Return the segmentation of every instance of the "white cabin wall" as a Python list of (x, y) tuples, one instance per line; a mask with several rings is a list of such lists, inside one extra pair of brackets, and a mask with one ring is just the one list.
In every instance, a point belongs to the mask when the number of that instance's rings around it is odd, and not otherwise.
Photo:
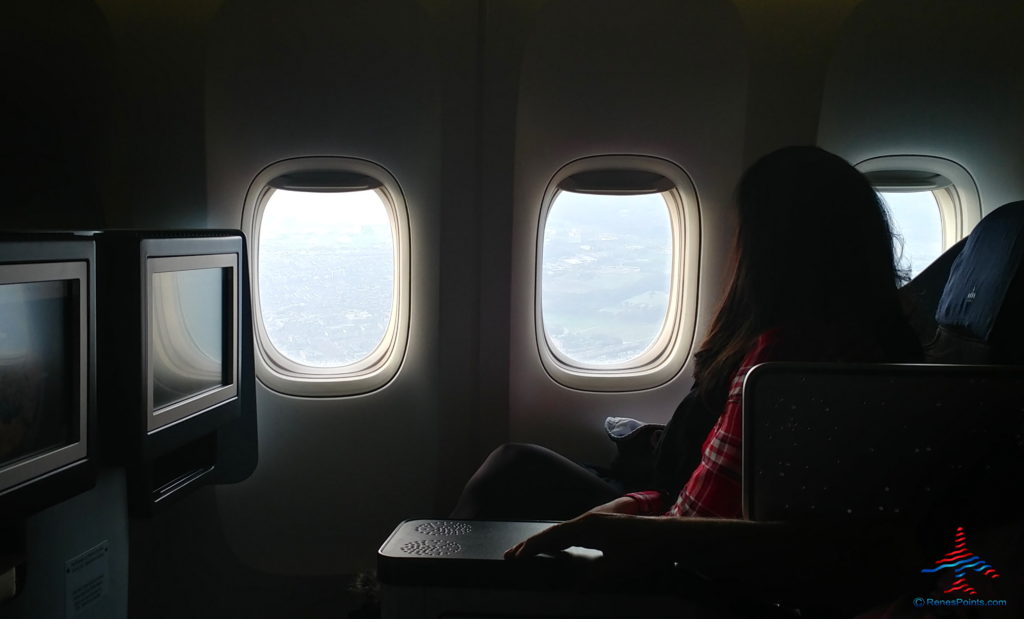
[(430, 47), (437, 58), (441, 105), (439, 274), (438, 279), (438, 364), (437, 463), (433, 513), (444, 516), (451, 509), (465, 481), (481, 460), (478, 446), (490, 420), (501, 417), (504, 411), (484, 402), (493, 402), (493, 390), (501, 387), (507, 373), (506, 365), (495, 366), (492, 346), (501, 346), (499, 337), (482, 329), (492, 323), (492, 316), (484, 311), (483, 286), (494, 277), (489, 271), (495, 262), (484, 256), (502, 245), (487, 224), (495, 209), (483, 207), (485, 154), (493, 147), (485, 139), (492, 120), (482, 107), (485, 6), (456, 0), (429, 0), (419, 2), (429, 23)]
[(820, 144), (855, 162), (881, 155), (905, 154), (943, 157), (959, 163), (971, 173), (978, 186), (983, 214), (1005, 203), (1024, 198), (1024, 60), (1018, 39), (1024, 28), (1024, 5), (1015, 1), (961, 2), (954, 0), (907, 0), (899, 2), (864, 0), (845, 24), (829, 69), (820, 127)]
[(216, 488), (218, 508), (227, 542), (243, 563), (262, 572), (311, 575), (349, 573), (371, 565), (376, 547), (398, 521), (411, 515), (433, 513), (439, 454), (439, 314), (441, 194), (445, 147), (441, 101), (444, 84), (426, 13), (413, 2), (303, 0), (287, 3), (248, 0), (224, 4), (211, 29), (206, 102), (210, 223), (215, 226), (241, 226), (243, 200), (252, 180), (266, 165), (295, 156), (332, 155), (366, 159), (386, 168), (399, 182), (410, 214), (412, 276), (410, 337), (403, 365), (394, 381), (372, 393), (346, 398), (295, 398), (258, 386), (259, 466), (248, 481)]
[(480, 2), (479, 36), (480, 40), (479, 93), (480, 192), (476, 207), (480, 216), (479, 287), (479, 312), (478, 409), (473, 413), (476, 419), (476, 439), (468, 463), (461, 475), (450, 481), (456, 484), (455, 494), (442, 498), (442, 504), (449, 510), (454, 506), (458, 491), (491, 450), (509, 439), (510, 332), (509, 325), (511, 306), (509, 281), (512, 261), (513, 192), (517, 126), (517, 103), (523, 51), (538, 9), (546, 4), (546, 0)]
[(106, 203), (106, 227), (143, 229), (207, 227), (204, 119), (204, 75), (207, 27), (221, 0), (184, 0), (168, 3), (145, 0), (94, 0), (109, 28), (113, 41), (116, 82), (110, 113), (114, 119), (107, 136), (110, 142), (110, 154), (100, 163), (107, 168), (108, 196)]
[(48, 230), (100, 228), (106, 224), (111, 202), (112, 179), (111, 132), (115, 119), (110, 109), (116, 101), (115, 53), (111, 32), (102, 14), (90, 0), (46, 1), (31, 3), (15, 3), (5, 6), (0, 24), (0, 64), (2, 68), (4, 95), (0, 102), (4, 126), (0, 144), (0, 173), (4, 182), (4, 204), (0, 211), (0, 230)]
[(761, 0), (733, 0), (743, 20), (748, 49), (749, 73), (744, 144), (744, 168), (766, 154), (784, 146), (816, 143), (821, 100), (827, 68), (833, 53), (837, 34), (852, 10), (862, 0), (802, 0), (782, 2), (765, 2)]
[(690, 363), (677, 377), (659, 388), (623, 393), (596, 393), (569, 389), (554, 382), (542, 367), (534, 334), (534, 294), (538, 224), (544, 192), (553, 175), (564, 165), (581, 157), (600, 154), (638, 154), (668, 159), (684, 170), (694, 182), (699, 202), (701, 239), (701, 275), (697, 332), (702, 332), (723, 288), (725, 261), (734, 226), (730, 195), (742, 167), (748, 71), (746, 44), (738, 12), (728, 1), (704, 0), (683, 3), (633, 2), (626, 11), (619, 4), (564, 0), (548, 3), (536, 13), (532, 30), (527, 33), (518, 94), (517, 127), (514, 169), (510, 334), (511, 346), (509, 436), (514, 441), (537, 442), (577, 459), (600, 463), (610, 460), (612, 446), (603, 433), (603, 420), (608, 415), (637, 417), (652, 421), (666, 421), (692, 383)]

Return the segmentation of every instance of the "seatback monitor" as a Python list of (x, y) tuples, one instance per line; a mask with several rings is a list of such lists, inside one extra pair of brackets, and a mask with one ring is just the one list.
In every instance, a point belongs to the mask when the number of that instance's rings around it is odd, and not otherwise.
[(214, 478), (218, 463), (230, 457), (221, 451), (221, 436), (228, 434), (253, 396), (251, 346), (246, 343), (251, 332), (245, 276), (246, 260), (244, 237), (236, 230), (110, 230), (97, 234), (99, 327), (99, 394), (103, 460), (126, 467), (130, 512), (144, 517)]
[(6, 235), (0, 241), (0, 515), (18, 518), (67, 498), (91, 486), (96, 478), (90, 459), (90, 424), (92, 388), (92, 291), (94, 247), (90, 241), (55, 240), (54, 234), (21, 235), (15, 240)]
[(148, 431), (154, 431), (237, 395), (238, 358), (236, 354), (237, 320), (237, 253), (187, 256), (151, 257), (147, 260), (146, 306), (148, 315), (146, 325), (146, 358)]

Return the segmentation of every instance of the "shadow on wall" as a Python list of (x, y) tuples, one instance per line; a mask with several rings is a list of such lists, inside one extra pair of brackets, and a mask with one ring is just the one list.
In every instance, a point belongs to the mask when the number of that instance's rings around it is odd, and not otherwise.
[(0, 116), (3, 120), (3, 145), (0, 151), (0, 178), (5, 189), (0, 225), (4, 229), (87, 229), (101, 227), (104, 222), (100, 179), (105, 173), (110, 102), (113, 83), (111, 38), (101, 14), (91, 2), (46, 0), (32, 3), (13, 3), (5, 8), (4, 20), (0, 21), (0, 71), (4, 77), (3, 93), (0, 97)]

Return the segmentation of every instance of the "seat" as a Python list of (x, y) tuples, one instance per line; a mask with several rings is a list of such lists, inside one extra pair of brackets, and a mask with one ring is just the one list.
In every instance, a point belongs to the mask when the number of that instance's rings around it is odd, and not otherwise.
[[(881, 617), (881, 604), (901, 614), (915, 596), (949, 594), (951, 585), (937, 575), (935, 580), (920, 580), (920, 575), (947, 551), (957, 531), (966, 531), (969, 539), (1003, 577), (1000, 581), (967, 576), (968, 585), (984, 587), (989, 599), (1018, 599), (1024, 571), (1024, 513), (1018, 496), (1024, 480), (1024, 367), (959, 364), (833, 364), (767, 363), (753, 367), (744, 384), (743, 455), (742, 485), (745, 517), (760, 521), (816, 521), (841, 532), (845, 522), (854, 527), (863, 522), (911, 522), (918, 533), (915, 543), (927, 557), (920, 566), (903, 561), (901, 554), (860, 557), (849, 563), (865, 571), (901, 565), (879, 582), (901, 583), (897, 589), (862, 601)], [(840, 554), (857, 547), (845, 544), (834, 549)]]
[[(965, 519), (989, 521), (1003, 513), (1016, 512), (1014, 485), (1024, 482), (1024, 409), (1019, 396), (1024, 390), (1024, 368), (965, 364), (874, 364), (764, 363), (752, 369), (744, 384), (743, 457), (744, 515), (751, 520), (813, 519), (895, 515), (918, 517), (935, 505), (952, 500)], [(981, 493), (983, 482), (997, 486)], [(987, 471), (1004, 471), (998, 480)], [(952, 497), (975, 499), (961, 502)]]
[(945, 251), (912, 280), (899, 289), (898, 294), (907, 319), (922, 345), (926, 345), (934, 339), (937, 328), (935, 312), (949, 276), (953, 264), (968, 240), (964, 238)]
[(984, 217), (967, 238), (962, 250), (954, 261), (935, 312), (937, 327), (934, 337), (925, 348), (926, 360), (937, 363), (975, 363), (1024, 364), (1024, 295), (1024, 269), (1020, 269), (1024, 256), (1024, 201), (1017, 201), (1000, 207)]

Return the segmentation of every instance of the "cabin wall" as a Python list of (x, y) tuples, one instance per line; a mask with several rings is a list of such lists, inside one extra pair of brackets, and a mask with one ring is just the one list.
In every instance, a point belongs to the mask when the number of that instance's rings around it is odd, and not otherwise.
[(374, 565), (374, 550), (400, 519), (447, 513), (473, 469), (491, 449), (507, 440), (539, 442), (586, 460), (604, 461), (612, 451), (600, 425), (607, 414), (665, 420), (691, 384), (689, 364), (665, 386), (638, 392), (597, 394), (559, 387), (543, 371), (534, 346), (532, 295), (537, 219), (544, 187), (562, 165), (592, 153), (643, 154), (669, 159), (688, 173), (697, 189), (701, 220), (701, 269), (696, 332), (698, 342), (721, 296), (734, 226), (730, 195), (742, 169), (759, 156), (788, 143), (818, 143), (854, 161), (881, 154), (929, 154), (951, 158), (965, 165), (979, 184), (985, 211), (1024, 195), (1022, 56), (1010, 44), (1021, 29), (1021, 8), (1014, 3), (937, 0), (763, 3), (759, 0), (607, 1), (557, 0), (296, 0), (189, 0), (170, 4), (147, 0), (45, 1), (4, 21), (3, 61), (15, 86), (4, 105), (10, 127), (2, 173), (16, 194), (3, 215), (5, 228), (240, 227), (245, 194), (260, 169), (285, 158), (332, 154), (373, 160), (396, 176), (409, 207), (413, 272), (411, 336), (403, 367), (392, 382), (373, 393), (347, 398), (295, 398), (258, 386), (260, 464), (251, 478), (239, 484), (201, 489), (150, 521), (127, 518), (121, 470), (104, 470), (97, 488), (28, 520), (31, 578), (22, 597), (0, 611), (16, 619), (62, 617), (63, 562), (105, 539), (111, 543), (110, 588), (95, 617), (336, 616), (352, 602), (343, 591), (351, 574)]
[(114, 55), (112, 37), (101, 12), (89, 0), (73, 1), (46, 0), (35, 3), (21, 3), (5, 8), (0, 25), (0, 62), (4, 77), (4, 95), (0, 102), (4, 120), (0, 168), (8, 200), (4, 204), (2, 229), (88, 229), (102, 227), (107, 222), (104, 211), (114, 190), (110, 152), (113, 141), (110, 136), (113, 118), (109, 112), (114, 84)]
[(131, 228), (142, 229), (203, 227), (207, 226), (204, 115), (204, 90), (207, 24), (219, 5), (219, 0), (185, 0), (167, 3), (120, 0), (95, 0), (110, 31), (115, 51), (115, 94), (109, 112), (115, 120), (108, 135), (111, 141), (110, 160), (113, 164), (110, 198), (105, 205), (108, 228)]
[(666, 421), (691, 384), (689, 366), (669, 383), (653, 389), (616, 393), (587, 392), (559, 385), (546, 372), (536, 351), (534, 298), (539, 222), (545, 189), (556, 172), (567, 163), (594, 154), (635, 154), (667, 159), (682, 169), (694, 182), (700, 214), (701, 274), (697, 330), (702, 331), (723, 287), (725, 262), (716, 258), (727, 253), (734, 225), (729, 196), (742, 167), (748, 70), (742, 23), (730, 2), (709, 0), (683, 3), (644, 2), (623, 13), (616, 5), (569, 1), (550, 3), (533, 13), (533, 28), (524, 34), (525, 48), (520, 68), (513, 195), (511, 298), (510, 440), (540, 443), (578, 460), (607, 464), (614, 446), (603, 435), (603, 419), (608, 416), (638, 417), (652, 421)]
[(1024, 113), (1024, 59), (1017, 41), (1024, 23), (1024, 5), (1009, 2), (965, 3), (948, 0), (912, 0), (899, 3), (865, 0), (844, 25), (828, 70), (820, 128), (820, 143), (855, 163), (874, 156), (898, 154), (929, 155), (953, 160), (968, 170), (978, 186), (983, 214), (1024, 196)]
[(784, 146), (816, 143), (822, 93), (825, 86), (826, 69), (834, 52), (837, 35), (853, 9), (862, 0), (850, 0), (766, 2), (758, 0), (734, 0), (743, 23), (749, 64), (744, 143), (744, 165), (749, 165), (761, 156)]
[(244, 196), (253, 178), (267, 165), (284, 159), (312, 155), (336, 155), (368, 160), (384, 167), (398, 180), (409, 209), (412, 275), (410, 340), (402, 368), (391, 384), (369, 394), (344, 398), (296, 399), (261, 387), (258, 395), (260, 464), (253, 476), (240, 484), (217, 488), (218, 504), (230, 546), (246, 564), (267, 572), (316, 574), (356, 571), (355, 554), (337, 549), (370, 549), (369, 540), (382, 539), (401, 515), (432, 510), (438, 466), (440, 384), (438, 340), (443, 161), (438, 155), (446, 147), (441, 104), (444, 86), (438, 69), (437, 42), (431, 37), (425, 12), (413, 2), (337, 2), (313, 0), (291, 3), (283, 14), (278, 2), (226, 2), (213, 26), (208, 98), (208, 145), (211, 219), (217, 225), (240, 227)]

